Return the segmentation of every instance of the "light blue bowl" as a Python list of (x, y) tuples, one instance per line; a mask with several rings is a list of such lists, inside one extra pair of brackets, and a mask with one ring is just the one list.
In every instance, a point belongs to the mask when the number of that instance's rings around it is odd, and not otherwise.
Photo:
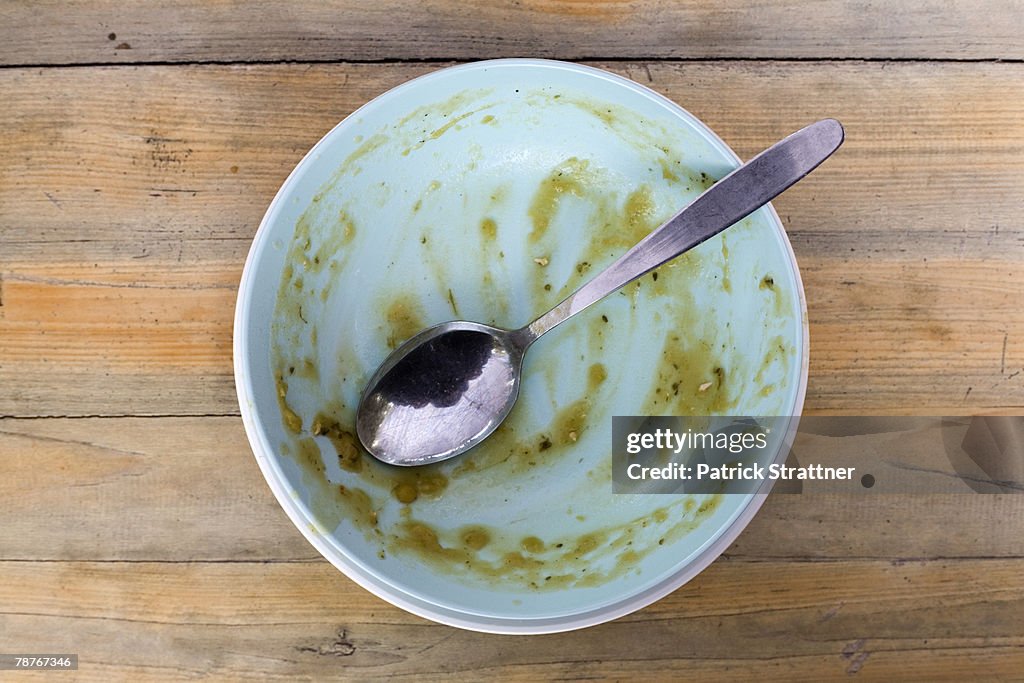
[(534, 318), (624, 251), (644, 233), (739, 163), (732, 151), (696, 118), (660, 95), (627, 79), (580, 65), (534, 60), (495, 60), (436, 71), (385, 93), (349, 116), (314, 147), (285, 181), (259, 228), (243, 273), (235, 322), (235, 373), (243, 420), (259, 465), (286, 513), (316, 548), (354, 581), (393, 604), (433, 620), (470, 629), (504, 633), (550, 633), (600, 623), (641, 608), (685, 583), (728, 547), (760, 507), (768, 488), (755, 494), (703, 497), (613, 494), (610, 480), (611, 416), (705, 412), (751, 415), (799, 415), (806, 388), (808, 348), (805, 299), (794, 257), (778, 216), (767, 206), (698, 249), (616, 294), (538, 342), (527, 360), (521, 399), (501, 433), (417, 483), (403, 480), (382, 465), (337, 456), (352, 446), (344, 434), (367, 378), (392, 347), (422, 326), (460, 317), (514, 328)]

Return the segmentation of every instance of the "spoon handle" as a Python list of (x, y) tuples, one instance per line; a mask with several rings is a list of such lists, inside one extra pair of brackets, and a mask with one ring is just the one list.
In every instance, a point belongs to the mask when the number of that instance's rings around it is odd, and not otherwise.
[(807, 175), (832, 154), (844, 141), (844, 129), (835, 119), (824, 119), (808, 126), (776, 143), (717, 182), (665, 223), (654, 230), (616, 261), (552, 309), (515, 333), (524, 348), (555, 326), (620, 288), (721, 232), (768, 202)]

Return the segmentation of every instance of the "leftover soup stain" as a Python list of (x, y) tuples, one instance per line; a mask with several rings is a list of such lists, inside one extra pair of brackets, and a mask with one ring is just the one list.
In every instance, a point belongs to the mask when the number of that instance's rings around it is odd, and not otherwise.
[(583, 197), (587, 192), (587, 187), (592, 177), (589, 161), (570, 157), (552, 171), (541, 183), (535, 194), (528, 212), (533, 228), (529, 234), (530, 242), (536, 242), (545, 236), (560, 205), (565, 196), (572, 195)]
[[(573, 196), (585, 218), (588, 231), (580, 253), (568, 273), (568, 277), (560, 278), (557, 273), (532, 280), (532, 294), (537, 311), (549, 308), (566, 297), (613, 260), (632, 247), (672, 214), (659, 207), (650, 185), (641, 184), (624, 195), (606, 169), (594, 166), (590, 160), (570, 157), (553, 168), (534, 193), (528, 213), (532, 228), (528, 240), (537, 246), (533, 252), (545, 254), (532, 259), (540, 266), (555, 268), (555, 263), (565, 250), (564, 245), (553, 244), (548, 234), (565, 200)], [(667, 291), (663, 282), (656, 293)], [(681, 258), (694, 258), (690, 254)]]
[(699, 188), (701, 191), (709, 189), (718, 179), (711, 176), (702, 170), (699, 174), (695, 173), (691, 173), (690, 177)]
[(530, 553), (534, 554), (543, 552), (545, 549), (545, 545), (542, 540), (535, 536), (529, 536), (522, 539), (520, 543), (523, 549)]
[(773, 298), (773, 311), (776, 317), (783, 317), (788, 306), (788, 300), (785, 294), (782, 290), (776, 283), (773, 275), (769, 273), (762, 278), (759, 284), (759, 290), (770, 292)]
[(722, 290), (730, 294), (732, 290), (729, 263), (729, 251), (726, 233), (722, 233), (719, 237), (721, 244), (722, 270)]
[(481, 233), (486, 240), (493, 241), (497, 239), (497, 225), (494, 219), (490, 218), (486, 218), (481, 221), (480, 227)]
[(333, 446), (338, 457), (340, 468), (352, 472), (362, 472), (366, 461), (363, 456), (362, 448), (355, 434), (351, 431), (343, 429), (335, 419), (322, 413), (318, 413), (313, 419), (310, 430), (314, 436), (326, 436)]
[(585, 397), (573, 402), (557, 411), (551, 425), (551, 435), (554, 444), (563, 446), (575, 443), (581, 438), (587, 425), (587, 418), (591, 408), (591, 398)]
[[(297, 221), (278, 295), (278, 309), (283, 305), (292, 307), (302, 321), (308, 322), (303, 309), (304, 305), (308, 307), (314, 296), (318, 296), (321, 303), (326, 302), (333, 286), (334, 278), (328, 277), (317, 295), (316, 285), (320, 280), (320, 274), (325, 268), (331, 273), (337, 272), (346, 262), (349, 251), (358, 231), (355, 221), (344, 208), (331, 213), (321, 202), (318, 194)], [(314, 327), (309, 333), (315, 343), (316, 332)]]
[(638, 189), (628, 195), (625, 206), (625, 216), (628, 233), (627, 239), (630, 243), (630, 247), (646, 237), (658, 223), (656, 212), (656, 208), (650, 187), (642, 184)]
[[(539, 591), (559, 589), (572, 586), (597, 586), (631, 573), (639, 573), (638, 564), (655, 549), (679, 540), (698, 526), (717, 509), (723, 496), (716, 494), (697, 498), (691, 496), (658, 509), (648, 515), (573, 537), (556, 536), (546, 539), (531, 535), (516, 540), (504, 537), (500, 530), (474, 525), (447, 532), (421, 520), (410, 519), (398, 524), (384, 536), (384, 547), (390, 551), (405, 551), (446, 574), (467, 575), (485, 579), (509, 581)], [(644, 533), (645, 529), (654, 525), (667, 525), (655, 533)]]
[(666, 158), (659, 158), (658, 161), (662, 171), (662, 178), (671, 182), (676, 183), (680, 182), (680, 178), (677, 172), (682, 162), (678, 160), (672, 161)]
[(459, 311), (455, 296), (451, 288), (448, 288), (448, 301), (452, 311), (453, 315), (457, 318), (459, 317)]
[(418, 107), (395, 124), (394, 129), (401, 130), (407, 128), (407, 124), (415, 123), (430, 127), (438, 117), (443, 118), (450, 116), (492, 93), (494, 89), (478, 89), (476, 90), (465, 90), (455, 94), (444, 100)]
[(393, 349), (416, 334), (425, 327), (422, 308), (417, 302), (407, 299), (393, 301), (385, 310), (386, 342), (388, 348)]
[(389, 137), (380, 133), (371, 136), (364, 141), (352, 152), (347, 156), (320, 190), (313, 198), (314, 203), (320, 201), (324, 195), (331, 191), (341, 178), (347, 175), (357, 175), (362, 170), (358, 165), (359, 161), (376, 151), (390, 141)]
[(283, 423), (287, 430), (296, 434), (300, 433), (302, 429), (302, 420), (299, 416), (290, 406), (287, 401), (287, 384), (282, 375), (279, 371), (276, 377), (276, 393)]
[(740, 388), (731, 386), (729, 371), (717, 353), (713, 343), (706, 340), (685, 340), (677, 334), (673, 333), (667, 337), (661, 352), (661, 361), (655, 374), (654, 385), (645, 401), (642, 414), (657, 415), (700, 415), (723, 414), (737, 406)]
[(564, 102), (571, 104), (600, 120), (607, 126), (611, 127), (615, 125), (616, 121), (616, 117), (612, 107), (597, 101), (590, 101), (581, 99), (567, 98), (563, 98)]
[(480, 111), (479, 109), (474, 111), (469, 112), (452, 117), (450, 121), (442, 126), (431, 132), (429, 136), (430, 140), (435, 140), (439, 138), (461, 121)]
[[(448, 486), (449, 480), (440, 463), (416, 467), (396, 467), (381, 463), (365, 452), (355, 433), (354, 427), (346, 426), (355, 419), (350, 412), (338, 406), (332, 410), (321, 410), (313, 419), (310, 430), (314, 436), (326, 437), (332, 446), (341, 469), (358, 475), (362, 478), (389, 491), (394, 498), (403, 504), (410, 504), (418, 500), (435, 500), (441, 498)], [(346, 417), (341, 420), (334, 416), (342, 412)]]
[(343, 209), (339, 214), (339, 235), (338, 244), (344, 246), (351, 243), (356, 234), (356, 227), (354, 222)]
[(288, 375), (302, 378), (314, 381), (319, 381), (319, 374), (318, 367), (311, 358), (301, 358), (288, 367)]
[[(342, 419), (323, 411), (314, 416), (307, 435), (297, 439), (297, 452), (292, 453), (286, 443), (281, 449), (299, 465), (313, 515), (322, 533), (329, 533), (346, 520), (375, 543), (380, 543), (379, 555), (410, 554), (448, 574), (462, 574), (484, 580), (500, 579), (536, 590), (553, 590), (571, 586), (596, 586), (634, 571), (648, 552), (695, 529), (718, 503), (714, 498), (697, 507), (691, 498), (621, 525), (586, 532), (575, 536), (511, 538), (496, 529), (472, 523), (449, 532), (403, 514), (398, 521), (382, 529), (378, 514), (388, 503), (354, 484), (362, 480), (376, 490), (385, 490), (407, 510), (423, 500), (443, 497), (451, 478), (514, 460), (508, 474), (531, 469), (542, 458), (558, 457), (569, 451), (586, 428), (591, 393), (605, 382), (608, 373), (603, 364), (593, 363), (587, 370), (587, 394), (559, 410), (544, 433), (518, 438), (509, 420), (495, 436), (493, 447), (468, 454), (453, 468), (452, 461), (416, 468), (397, 468), (382, 464), (365, 454), (348, 424), (353, 417), (348, 410)], [(321, 454), (334, 450), (340, 469), (356, 479), (343, 478), (343, 484), (330, 481)], [(669, 525), (654, 538), (639, 543), (635, 532), (652, 524)], [(287, 424), (289, 412), (298, 420), (288, 428), (301, 432), (302, 422), (290, 408), (282, 413)], [(322, 449), (314, 437), (325, 440), (331, 445)], [(287, 396), (287, 385), (282, 381), (281, 402)], [(502, 459), (502, 434), (504, 430), (506, 454)]]
[[(358, 482), (363, 481), (374, 491), (384, 490), (408, 512), (427, 500), (442, 498), (452, 477), (457, 478), (492, 467), (501, 467), (501, 477), (530, 471), (542, 463), (563, 458), (586, 433), (594, 400), (609, 375), (604, 363), (592, 363), (587, 367), (585, 392), (556, 411), (546, 429), (524, 433), (517, 430), (514, 418), (506, 422), (488, 441), (488, 448), (467, 454), (461, 460), (418, 468), (394, 468), (378, 462), (364, 453), (351, 428), (352, 411), (322, 411), (313, 418), (306, 434), (302, 419), (287, 403), (287, 383), (281, 377), (280, 396), (283, 418), (290, 431), (302, 435), (294, 459), (303, 470), (303, 483), (310, 496), (310, 508), (322, 533), (329, 533), (346, 520), (379, 546), (379, 556), (410, 554), (441, 571), (486, 581), (498, 580), (538, 591), (558, 590), (573, 586), (597, 586), (635, 571), (648, 552), (695, 529), (718, 502), (697, 508), (691, 500), (674, 506), (672, 514), (661, 510), (621, 525), (551, 538), (506, 536), (499, 530), (472, 523), (450, 531), (404, 514), (383, 528), (377, 514), (389, 504), (386, 499), (369, 494)], [(384, 308), (390, 343), (396, 344), (422, 328), (422, 313), (417, 305), (401, 299)], [(326, 440), (324, 452), (334, 451), (344, 478), (339, 484), (331, 481), (321, 459), (320, 439)], [(665, 525), (667, 529), (640, 543), (636, 532), (651, 524)], [(636, 210), (641, 217), (649, 215), (647, 207)], [(634, 201), (634, 206), (645, 207), (643, 199)], [(642, 220), (628, 226), (632, 231)], [(608, 324), (596, 317), (602, 328)]]
[(403, 150), (402, 156), (407, 156), (411, 153), (420, 149), (426, 144), (441, 137), (458, 124), (468, 118), (495, 105), (489, 104), (474, 110), (457, 115), (443, 114), (441, 115), (449, 120), (444, 124), (429, 133), (425, 133), (417, 142)]
[(382, 535), (378, 527), (377, 508), (371, 498), (362, 488), (332, 484), (327, 476), (319, 447), (313, 438), (303, 437), (294, 442), (295, 453), (288, 444), (281, 444), (282, 453), (290, 457), (300, 468), (302, 482), (309, 494), (308, 504), (319, 533), (330, 534), (344, 520), (348, 520), (369, 539), (377, 539)]
[(780, 367), (782, 376), (788, 372), (791, 355), (794, 355), (795, 349), (785, 343), (785, 339), (781, 336), (777, 335), (770, 339), (766, 345), (766, 350), (756, 373), (753, 379), (755, 385), (762, 384), (765, 380), (765, 374), (777, 365)]
[(459, 536), (463, 546), (473, 551), (479, 551), (488, 545), (491, 541), (491, 534), (486, 528), (479, 526), (470, 526), (465, 528), (461, 531)]

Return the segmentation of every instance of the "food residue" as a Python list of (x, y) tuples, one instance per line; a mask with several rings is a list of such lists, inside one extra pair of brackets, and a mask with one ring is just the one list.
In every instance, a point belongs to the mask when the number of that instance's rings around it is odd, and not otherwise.
[[(354, 432), (354, 410), (362, 384), (385, 353), (428, 325), (454, 315), (511, 326), (523, 321), (508, 319), (551, 308), (669, 217), (680, 203), (715, 181), (709, 174), (687, 168), (682, 155), (667, 146), (643, 145), (651, 154), (651, 177), (628, 186), (594, 159), (568, 155), (552, 165), (528, 198), (498, 184), (478, 201), (461, 193), (450, 172), (409, 193), (387, 194), (387, 202), (405, 222), (386, 229), (409, 231), (409, 240), (393, 236), (394, 263), (385, 264), (395, 283), (346, 278), (383, 226), (372, 223), (338, 188), (356, 178), (376, 187), (376, 179), (367, 179), (375, 155), (423, 157), (429, 144), (454, 130), (497, 123), (492, 107), (487, 90), (419, 108), (393, 126), (366, 137), (315, 195), (296, 223), (276, 303), (272, 355), (278, 405), (287, 439), (280, 449), (300, 471), (304, 496), (322, 534), (348, 523), (364, 535), (380, 562), (402, 556), (493, 587), (496, 579), (513, 589), (556, 590), (571, 586), (596, 586), (635, 573), (645, 556), (690, 534), (722, 504), (721, 496), (685, 496), (615, 523), (600, 522), (600, 506), (564, 514), (578, 532), (552, 519), (553, 507), (524, 534), (513, 518), (535, 512), (514, 503), (547, 473), (567, 464), (605, 490), (587, 489), (586, 498), (612, 496), (605, 429), (619, 383), (651, 382), (633, 414), (678, 415), (724, 412), (736, 407), (750, 378), (762, 383), (752, 391), (772, 394), (777, 386), (768, 376), (790, 362), (795, 351), (776, 334), (759, 367), (747, 368), (735, 357), (732, 333), (709, 324), (693, 293), (694, 283), (712, 267), (722, 269), (723, 291), (731, 292), (726, 246), (713, 267), (691, 252), (607, 300), (581, 324), (588, 334), (566, 335), (550, 343), (572, 351), (579, 386), (558, 384), (565, 355), (550, 348), (530, 358), (532, 406), (514, 412), (483, 445), (458, 459), (413, 469), (387, 466), (366, 455)], [(663, 325), (640, 336), (655, 363), (649, 378), (622, 375), (616, 349), (622, 349), (641, 314)], [(644, 135), (627, 113), (559, 93), (544, 100), (580, 109), (620, 135)], [(490, 265), (473, 281), (452, 236), (469, 233)], [(760, 274), (758, 287), (772, 294), (768, 315), (786, 316), (790, 301), (771, 275)], [(345, 296), (369, 299), (377, 319), (337, 322), (336, 310), (350, 310)], [(451, 224), (437, 222), (438, 206), (455, 207)], [(491, 510), (509, 510), (507, 523), (491, 519)], [(529, 306), (518, 307), (515, 293), (524, 291)], [(380, 341), (379, 347), (360, 344), (367, 335)], [(578, 236), (562, 237), (570, 229), (583, 230)]]

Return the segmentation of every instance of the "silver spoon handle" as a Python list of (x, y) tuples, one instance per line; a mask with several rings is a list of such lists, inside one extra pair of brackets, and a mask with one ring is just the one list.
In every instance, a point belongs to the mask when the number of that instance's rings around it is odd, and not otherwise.
[(767, 203), (804, 177), (831, 155), (843, 142), (844, 132), (840, 123), (833, 119), (824, 119), (802, 129), (773, 145), (717, 182), (664, 224), (657, 228), (612, 264), (552, 309), (515, 333), (524, 348), (555, 326), (622, 287), (719, 233)]

